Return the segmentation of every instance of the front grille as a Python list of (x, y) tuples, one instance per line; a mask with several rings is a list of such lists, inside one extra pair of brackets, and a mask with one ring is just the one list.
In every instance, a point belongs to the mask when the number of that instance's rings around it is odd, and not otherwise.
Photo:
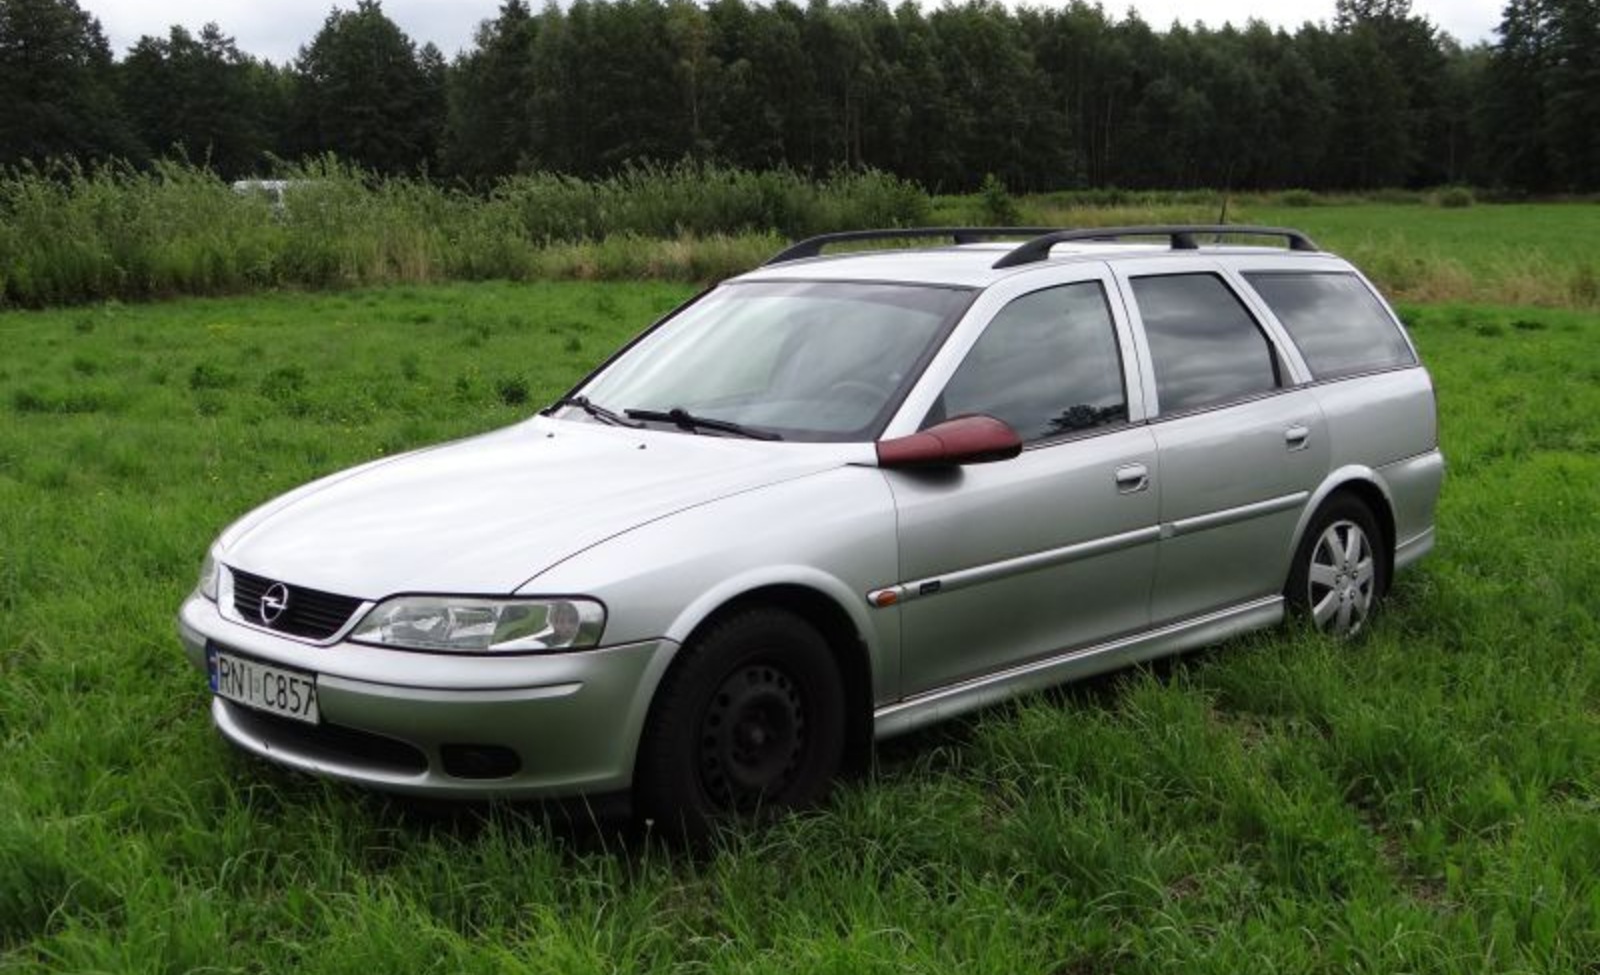
[(312, 639), (327, 639), (342, 629), (362, 603), (361, 599), (283, 584), (288, 594), (282, 612), (269, 622), (262, 616), (262, 601), (268, 590), (280, 584), (273, 580), (230, 568), (234, 587), (234, 608), (245, 621), (293, 636)]

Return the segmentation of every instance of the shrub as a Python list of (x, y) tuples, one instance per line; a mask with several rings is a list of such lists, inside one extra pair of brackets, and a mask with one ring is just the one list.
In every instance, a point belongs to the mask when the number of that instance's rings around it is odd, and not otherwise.
[(1574, 303), (1582, 308), (1600, 305), (1600, 272), (1595, 264), (1584, 264), (1575, 269), (1570, 276), (1569, 293)]
[(1373, 203), (1393, 205), (1416, 205), (1426, 202), (1425, 195), (1418, 191), (1395, 188), (1383, 188), (1369, 191), (1365, 196), (1368, 201)]
[(1473, 206), (1476, 201), (1475, 195), (1470, 188), (1462, 186), (1449, 186), (1441, 189), (1434, 195), (1434, 200), (1437, 206), (1444, 208), (1467, 208)]
[(525, 404), (529, 398), (529, 387), (527, 381), (521, 377), (507, 377), (496, 380), (495, 389), (498, 398), (505, 406), (517, 406)]
[[(325, 155), (278, 173), (289, 182), (280, 208), (260, 194), (239, 194), (209, 171), (186, 163), (161, 163), (146, 172), (118, 164), (88, 169), (69, 163), (0, 170), (0, 305), (35, 306), (187, 294), (223, 294), (278, 287), (321, 288), (487, 278), (526, 280), (559, 269), (562, 277), (623, 276), (653, 264), (674, 279), (700, 280), (749, 267), (750, 238), (760, 239), (758, 260), (775, 248), (766, 241), (839, 230), (924, 224), (930, 211), (930, 199), (913, 183), (876, 171), (841, 170), (819, 180), (788, 170), (757, 172), (691, 163), (631, 166), (605, 179), (586, 181), (548, 172), (508, 177), (481, 196), (416, 179), (383, 178)], [(670, 247), (687, 238), (698, 240), (705, 251)], [(618, 237), (629, 240), (622, 247), (589, 249)]]
[(277, 367), (268, 372), (260, 382), (260, 392), (265, 398), (278, 403), (288, 402), (298, 397), (305, 391), (308, 380), (305, 371), (299, 366)]
[(237, 381), (237, 376), (210, 363), (202, 362), (195, 365), (190, 374), (188, 384), (192, 391), (210, 390), (231, 388)]
[(988, 224), (996, 226), (1013, 226), (1020, 222), (1020, 214), (1018, 206), (1009, 193), (1004, 183), (992, 173), (987, 173), (980, 190), (984, 219)]

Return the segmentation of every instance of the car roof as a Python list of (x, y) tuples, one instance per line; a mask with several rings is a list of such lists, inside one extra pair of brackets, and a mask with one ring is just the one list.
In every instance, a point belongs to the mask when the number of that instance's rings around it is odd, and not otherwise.
[(1250, 255), (1278, 258), (1331, 258), (1326, 252), (1299, 252), (1273, 246), (1213, 245), (1179, 251), (1161, 243), (1073, 242), (1055, 244), (1046, 260), (998, 269), (993, 265), (1017, 246), (1015, 242), (990, 242), (926, 248), (891, 248), (822, 255), (767, 264), (730, 280), (736, 282), (822, 280), (888, 282), (976, 288), (984, 288), (1011, 276), (1065, 264), (1169, 258)]

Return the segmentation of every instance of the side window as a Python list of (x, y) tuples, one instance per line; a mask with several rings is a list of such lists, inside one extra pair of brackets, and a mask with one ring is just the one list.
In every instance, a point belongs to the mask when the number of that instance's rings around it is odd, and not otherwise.
[(1362, 372), (1415, 364), (1415, 358), (1395, 322), (1359, 278), (1349, 273), (1259, 272), (1244, 275), (1288, 331), (1316, 379), (1336, 378)]
[(1152, 355), (1160, 412), (1166, 414), (1229, 402), (1278, 388), (1280, 381), (1276, 353), (1242, 303), (1216, 274), (1197, 273), (1132, 278), (1131, 285)]
[(995, 316), (950, 381), (923, 426), (966, 413), (984, 413), (1006, 421), (1028, 442), (1126, 421), (1127, 408), (1115, 328), (1101, 283), (1085, 282), (1046, 289), (1015, 299)]

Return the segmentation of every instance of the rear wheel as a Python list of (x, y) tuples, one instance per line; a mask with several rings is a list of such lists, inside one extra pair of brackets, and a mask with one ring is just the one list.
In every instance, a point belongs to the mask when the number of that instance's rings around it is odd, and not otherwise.
[(1320, 631), (1339, 638), (1353, 638), (1366, 628), (1387, 587), (1387, 564), (1381, 549), (1385, 542), (1376, 518), (1365, 503), (1349, 495), (1332, 499), (1318, 513), (1299, 545), (1285, 594), (1292, 609)]
[(634, 797), (640, 814), (665, 829), (700, 837), (717, 821), (745, 818), (812, 805), (825, 798), (842, 760), (844, 737), (844, 696), (840, 676), (827, 643), (809, 622), (785, 610), (763, 607), (740, 611), (714, 623), (687, 646), (658, 693), (640, 747)]

